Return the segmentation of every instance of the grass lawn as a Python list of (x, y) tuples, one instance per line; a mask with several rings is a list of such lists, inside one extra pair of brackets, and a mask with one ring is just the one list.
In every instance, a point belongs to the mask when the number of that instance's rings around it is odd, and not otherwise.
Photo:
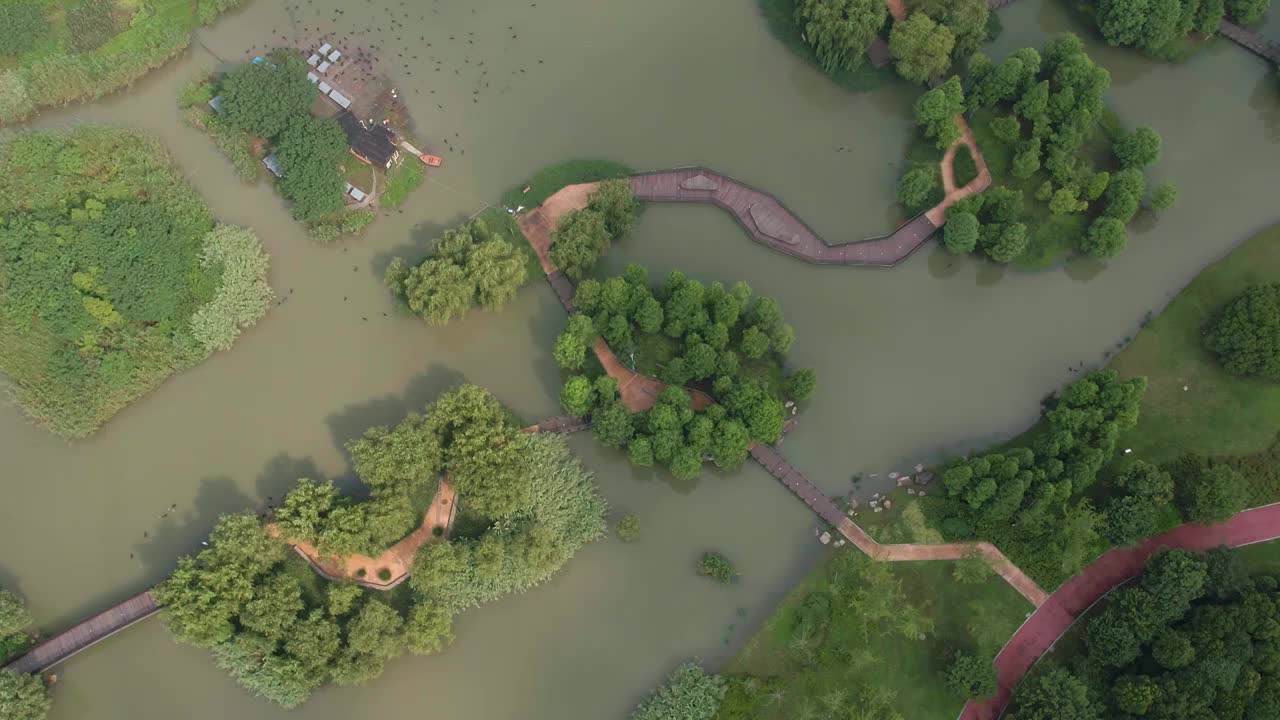
[(415, 189), (422, 183), (425, 177), (425, 164), (416, 158), (406, 157), (392, 167), (384, 176), (387, 186), (382, 192), (379, 201), (382, 206), (392, 208), (399, 206), (408, 196)]
[(551, 195), (566, 186), (575, 184), (621, 178), (634, 174), (635, 170), (625, 164), (607, 160), (589, 159), (575, 159), (562, 162), (542, 169), (526, 182), (510, 189), (502, 195), (501, 204), (507, 207), (514, 208), (524, 205), (526, 211), (537, 207)]
[(661, 369), (676, 356), (681, 347), (680, 343), (664, 334), (658, 333), (652, 334), (644, 333), (633, 327), (633, 335), (635, 342), (635, 371), (651, 377), (659, 376)]
[[(899, 584), (902, 600), (933, 623), (923, 639), (908, 639), (887, 621), (870, 624), (851, 603), (866, 578), (858, 573), (874, 563), (849, 546), (831, 553), (784, 601), (725, 670), (733, 679), (730, 694), (717, 717), (721, 720), (744, 718), (773, 719), (830, 718), (833, 707), (861, 706), (881, 702), (909, 720), (955, 718), (965, 702), (948, 690), (942, 678), (956, 650), (992, 656), (1031, 612), (1031, 605), (1001, 579), (994, 575), (976, 584), (961, 584), (952, 577), (953, 562), (941, 561), (883, 564), (879, 569), (888, 571), (890, 584)], [(813, 633), (813, 623), (804, 619), (814, 604), (814, 596), (830, 599), (830, 623)]]
[(1154, 462), (1166, 462), (1191, 451), (1205, 455), (1247, 455), (1268, 449), (1280, 428), (1280, 384), (1259, 379), (1243, 378), (1227, 374), (1201, 344), (1201, 330), (1216, 310), (1250, 284), (1280, 279), (1280, 224), (1259, 233), (1221, 260), (1201, 272), (1174, 299), (1109, 365), (1124, 377), (1147, 376), (1148, 385), (1136, 427), (1119, 438), (1119, 447), (1134, 449), (1134, 456)]
[(371, 191), (373, 184), (373, 177), (374, 171), (371, 165), (361, 162), (353, 156), (348, 155), (343, 164), (344, 170), (343, 174), (346, 181), (355, 187), (367, 193)]

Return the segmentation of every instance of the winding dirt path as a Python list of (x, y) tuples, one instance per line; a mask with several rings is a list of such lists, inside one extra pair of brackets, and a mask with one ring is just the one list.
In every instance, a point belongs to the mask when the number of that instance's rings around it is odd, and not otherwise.
[(1151, 555), (1165, 547), (1202, 551), (1222, 546), (1237, 547), (1280, 538), (1280, 502), (1244, 511), (1217, 525), (1209, 526), (1186, 524), (1146, 540), (1136, 547), (1112, 549), (1096, 559), (1081, 572), (1060, 586), (1031, 616), (1014, 635), (997, 656), (995, 660), (1000, 685), (996, 695), (983, 701), (969, 701), (958, 720), (994, 720), (1003, 714), (1016, 687), (1035, 664), (1089, 607), (1124, 582), (1139, 575)]
[[(949, 147), (940, 164), (945, 196), (944, 200), (925, 214), (935, 226), (940, 228), (945, 224), (946, 210), (958, 201), (986, 190), (992, 184), (992, 177), (984, 158), (979, 149), (971, 129), (962, 115), (958, 115), (955, 122), (962, 127), (963, 133), (960, 139)], [(963, 187), (957, 188), (955, 184), (954, 161), (957, 150), (962, 145), (967, 146), (978, 168), (978, 175)]]

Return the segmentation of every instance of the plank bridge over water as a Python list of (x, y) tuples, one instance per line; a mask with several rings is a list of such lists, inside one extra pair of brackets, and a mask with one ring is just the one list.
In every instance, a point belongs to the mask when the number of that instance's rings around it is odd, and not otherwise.
[(1220, 24), (1220, 34), (1273, 64), (1280, 65), (1280, 44), (1272, 42), (1259, 33), (1247, 29), (1235, 24), (1224, 18)]
[(106, 610), (35, 646), (24, 655), (5, 666), (6, 670), (22, 673), (41, 673), (114, 634), (156, 614), (160, 608), (149, 591), (145, 591)]
[(657, 202), (687, 202), (711, 204), (730, 212), (748, 234), (757, 242), (791, 256), (816, 264), (843, 265), (892, 266), (907, 258), (937, 231), (938, 227), (924, 214), (915, 217), (888, 235), (836, 245), (829, 244), (774, 196), (727, 176), (702, 167), (689, 167), (634, 175), (630, 180), (635, 197), (639, 200)]

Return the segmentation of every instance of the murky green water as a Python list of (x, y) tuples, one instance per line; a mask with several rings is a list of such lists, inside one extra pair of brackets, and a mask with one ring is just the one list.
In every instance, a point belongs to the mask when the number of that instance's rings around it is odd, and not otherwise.
[[(500, 314), (477, 313), (443, 330), (395, 316), (379, 276), (390, 255), (410, 251), (545, 164), (572, 156), (608, 156), (644, 169), (702, 163), (774, 192), (831, 239), (878, 234), (893, 223), (889, 208), (914, 92), (898, 85), (870, 95), (849, 96), (788, 55), (769, 35), (749, 0), (614, 2), (587, 0), (298, 3), (296, 28), (372, 26), (355, 44), (378, 45), (429, 147), (447, 160), (402, 213), (380, 219), (364, 240), (332, 248), (313, 247), (266, 185), (243, 186), (203, 136), (180, 125), (171, 98), (186, 77), (295, 31), (290, 14), (280, 2), (258, 1), (200, 36), (203, 45), (121, 96), (40, 117), (41, 127), (93, 121), (146, 127), (161, 135), (221, 220), (254, 226), (273, 256), (273, 283), (284, 300), (232, 350), (173, 380), (121, 414), (93, 439), (70, 446), (28, 425), (13, 408), (0, 409), (7, 503), (0, 507), (0, 584), (23, 592), (43, 626), (60, 627), (163, 578), (178, 554), (194, 550), (219, 513), (263, 503), (303, 474), (350, 475), (340, 444), (373, 423), (393, 422), (463, 378), (486, 386), (530, 420), (555, 413), (558, 378), (549, 346), (565, 320), (550, 291), (538, 281)], [(752, 245), (726, 215), (707, 207), (650, 207), (639, 229), (607, 259), (611, 270), (636, 259), (662, 272), (677, 266), (706, 279), (743, 280), (780, 299), (798, 333), (794, 360), (818, 368), (822, 389), (785, 451), (829, 492), (845, 492), (851, 473), (898, 469), (1014, 433), (1035, 415), (1038, 397), (1070, 378), (1068, 364), (1096, 361), (1200, 268), (1279, 216), (1270, 188), (1280, 179), (1280, 89), (1261, 61), (1223, 42), (1182, 67), (1165, 67), (1090, 43), (1116, 80), (1109, 99), (1129, 123), (1151, 123), (1165, 136), (1165, 154), (1154, 175), (1180, 184), (1181, 204), (1132, 240), (1129, 251), (1107, 266), (1078, 261), (1061, 270), (1029, 276), (925, 249), (897, 270), (813, 268)], [(818, 553), (808, 511), (756, 467), (682, 488), (641, 473), (584, 437), (572, 441), (615, 507), (641, 514), (645, 539), (636, 547), (606, 541), (586, 549), (547, 587), (461, 616), (455, 646), (439, 658), (398, 660), (369, 688), (324, 690), (290, 717), (337, 719), (377, 713), (506, 719), (618, 717), (676, 661), (694, 655), (715, 663), (732, 651)], [(286, 713), (240, 692), (201, 651), (176, 645), (155, 621), (112, 639), (62, 668), (53, 718), (274, 718)], [(996, 55), (1076, 25), (1056, 0), (1027, 0), (1007, 10)], [(698, 552), (719, 547), (742, 566), (744, 581), (728, 590), (700, 581), (690, 569)]]

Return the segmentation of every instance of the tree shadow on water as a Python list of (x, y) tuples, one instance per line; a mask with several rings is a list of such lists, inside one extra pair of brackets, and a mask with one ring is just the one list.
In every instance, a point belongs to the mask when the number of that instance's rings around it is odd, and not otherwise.
[(191, 508), (170, 509), (152, 528), (143, 531), (143, 535), (134, 546), (133, 553), (141, 564), (145, 575), (150, 582), (159, 582), (169, 574), (181, 554), (196, 553), (221, 515), (253, 509), (255, 503), (229, 477), (217, 476), (202, 480)]
[(468, 381), (463, 373), (437, 363), (430, 366), (427, 371), (411, 379), (404, 392), (398, 395), (387, 395), (350, 405), (326, 418), (335, 445), (346, 455), (345, 446), (347, 442), (359, 437), (370, 427), (393, 425), (401, 421), (410, 413), (420, 413), (444, 391)]
[(467, 219), (466, 215), (459, 213), (451, 223), (441, 224), (426, 222), (417, 224), (411, 229), (409, 241), (385, 251), (374, 254), (371, 260), (371, 269), (380, 282), (393, 258), (402, 257), (406, 263), (416, 265), (420, 263), (430, 255), (434, 247), (434, 243), (446, 230), (463, 224)]
[(281, 452), (269, 461), (257, 478), (256, 487), (260, 502), (265, 502), (266, 506), (276, 506), (281, 502), (285, 494), (302, 478), (321, 480), (325, 477), (311, 458), (296, 458)]

